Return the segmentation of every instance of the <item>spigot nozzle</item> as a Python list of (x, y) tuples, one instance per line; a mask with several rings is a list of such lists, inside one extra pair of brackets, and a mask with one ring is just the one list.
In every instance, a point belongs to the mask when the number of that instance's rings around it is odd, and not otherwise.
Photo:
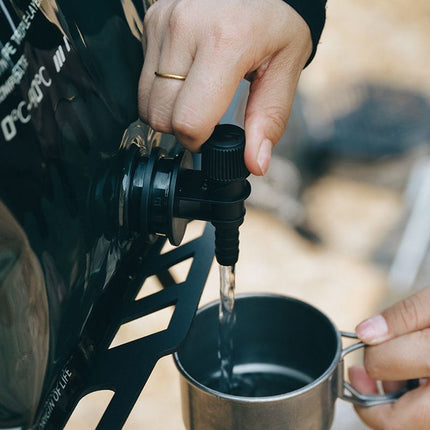
[(233, 265), (237, 262), (239, 253), (239, 228), (243, 221), (245, 213), (244, 200), (249, 194), (249, 185), (245, 178), (250, 174), (244, 162), (245, 136), (244, 131), (239, 127), (233, 125), (225, 124), (216, 127), (214, 132), (210, 138), (202, 147), (202, 173), (207, 181), (208, 193), (212, 198), (219, 200), (213, 207), (211, 223), (215, 226), (215, 252), (218, 263), (227, 266)]

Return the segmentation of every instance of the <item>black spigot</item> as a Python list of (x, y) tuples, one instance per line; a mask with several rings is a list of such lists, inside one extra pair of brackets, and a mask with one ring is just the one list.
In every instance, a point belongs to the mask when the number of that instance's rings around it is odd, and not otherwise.
[(133, 175), (129, 214), (131, 218), (130, 224), (134, 229), (144, 233), (166, 235), (172, 244), (179, 245), (182, 240), (188, 221), (195, 219), (209, 221), (215, 226), (216, 244), (216, 259), (222, 265), (232, 265), (237, 262), (239, 251), (239, 227), (243, 221), (245, 213), (244, 200), (250, 195), (250, 185), (246, 178), (249, 174), (244, 162), (244, 150), (245, 144), (244, 131), (239, 127), (232, 125), (218, 125), (209, 140), (202, 146), (202, 170), (191, 170), (191, 157), (189, 151), (183, 151), (174, 158), (168, 158), (154, 149), (149, 159), (143, 157), (138, 163)]
[(239, 228), (243, 221), (245, 213), (244, 200), (249, 196), (250, 186), (246, 179), (249, 174), (244, 161), (245, 135), (241, 128), (231, 125), (220, 125), (215, 130), (211, 137), (202, 147), (202, 174), (207, 182), (208, 194), (213, 201), (210, 221), (215, 227), (215, 250), (217, 261), (222, 265), (229, 266), (237, 263), (239, 251)]
[(195, 219), (209, 221), (215, 226), (215, 250), (217, 261), (224, 266), (234, 265), (237, 261), (239, 252), (239, 228), (244, 219), (245, 211), (244, 200), (250, 195), (250, 185), (246, 178), (249, 174), (244, 162), (244, 152), (245, 142), (244, 131), (239, 127), (231, 125), (219, 125), (201, 149), (201, 170), (193, 170), (191, 152), (184, 150), (174, 157), (168, 157), (160, 147), (155, 147), (142, 157), (138, 147), (132, 145), (124, 150), (111, 168), (104, 166), (101, 176), (95, 183), (90, 194), (89, 205), (90, 212), (95, 219), (95, 228), (103, 229), (106, 234), (115, 230), (115, 225), (119, 226), (130, 233), (138, 233), (146, 237), (157, 235), (166, 235), (173, 245), (179, 245), (184, 235), (187, 223)]

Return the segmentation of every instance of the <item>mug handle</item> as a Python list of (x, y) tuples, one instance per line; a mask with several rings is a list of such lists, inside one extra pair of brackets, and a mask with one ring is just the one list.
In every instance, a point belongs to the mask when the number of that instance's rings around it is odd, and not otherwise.
[[(342, 350), (340, 364), (340, 391), (341, 395), (339, 397), (347, 401), (362, 407), (367, 407), (374, 406), (386, 403), (390, 403), (395, 401), (406, 392), (408, 391), (408, 387), (391, 393), (383, 394), (365, 394), (361, 393), (345, 381), (344, 372), (344, 357), (348, 354), (354, 351), (368, 346), (362, 342), (357, 342)], [(354, 339), (358, 339), (357, 334), (350, 332), (345, 332), (341, 331), (341, 336)]]

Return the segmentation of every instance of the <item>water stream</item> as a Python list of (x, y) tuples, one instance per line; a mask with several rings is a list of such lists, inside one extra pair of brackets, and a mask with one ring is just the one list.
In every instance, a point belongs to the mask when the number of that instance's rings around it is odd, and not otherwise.
[(234, 308), (235, 298), (235, 266), (227, 266), (219, 265), (220, 283), (220, 294), (219, 317), (219, 343), (218, 352), (220, 364), (219, 391), (226, 393), (230, 393), (232, 389), (233, 379), (233, 352), (234, 348), (233, 333), (236, 317)]
[(215, 390), (228, 394), (250, 397), (260, 397), (278, 395), (296, 390), (312, 382), (312, 377), (298, 370), (285, 366), (272, 363), (258, 362), (242, 363), (234, 366), (234, 340), (233, 336), (236, 322), (235, 303), (235, 266), (219, 266), (220, 280), (219, 330), (218, 337), (218, 354), (220, 367), (215, 369), (202, 380), (203, 384)]

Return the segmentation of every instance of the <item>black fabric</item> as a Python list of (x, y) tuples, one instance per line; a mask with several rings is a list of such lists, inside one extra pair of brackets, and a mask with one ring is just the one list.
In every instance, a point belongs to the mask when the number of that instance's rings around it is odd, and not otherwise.
[(283, 0), (300, 14), (310, 28), (313, 45), (313, 50), (306, 64), (306, 66), (310, 63), (315, 55), (317, 48), (325, 22), (326, 14), (325, 8), (326, 6), (326, 0)]

